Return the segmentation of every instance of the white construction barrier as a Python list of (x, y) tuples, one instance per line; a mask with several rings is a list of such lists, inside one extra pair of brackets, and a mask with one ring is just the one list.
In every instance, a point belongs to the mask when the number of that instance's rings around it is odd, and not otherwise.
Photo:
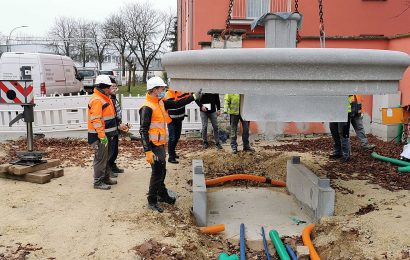
[[(63, 132), (70, 131), (87, 130), (87, 114), (89, 95), (75, 95), (73, 96), (59, 96), (35, 97), (34, 118), (33, 126), (35, 133)], [(0, 133), (26, 133), (26, 125), (23, 120), (20, 120), (11, 127), (9, 127), (9, 122), (24, 110), (20, 105), (0, 105)], [(125, 96), (121, 95), (122, 111), (123, 122), (132, 125), (132, 130), (135, 131), (139, 129), (139, 110), (142, 105), (145, 98), (144, 96), (135, 97)], [(186, 106), (187, 116), (183, 123), (183, 131), (190, 130), (197, 130), (201, 129), (201, 125), (200, 112), (198, 107), (194, 102)]]

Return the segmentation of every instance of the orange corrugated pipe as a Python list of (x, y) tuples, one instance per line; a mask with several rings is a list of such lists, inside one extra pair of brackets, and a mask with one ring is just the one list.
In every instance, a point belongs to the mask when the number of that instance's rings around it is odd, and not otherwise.
[(274, 186), (282, 187), (286, 187), (286, 183), (282, 181), (272, 180), (268, 178), (261, 176), (252, 175), (248, 174), (232, 174), (234, 175), (229, 175), (212, 179), (206, 180), (206, 185), (214, 185), (216, 184), (234, 180), (246, 180), (264, 183), (268, 183)]
[(206, 234), (215, 234), (221, 232), (225, 230), (225, 228), (224, 224), (219, 224), (217, 225), (216, 225), (204, 227), (199, 228), (200, 232)]
[(310, 259), (313, 260), (320, 260), (320, 258), (318, 254), (315, 249), (310, 237), (310, 235), (312, 231), (315, 226), (315, 224), (308, 224), (304, 229), (302, 233), (302, 238), (304, 245), (308, 247), (309, 249)]

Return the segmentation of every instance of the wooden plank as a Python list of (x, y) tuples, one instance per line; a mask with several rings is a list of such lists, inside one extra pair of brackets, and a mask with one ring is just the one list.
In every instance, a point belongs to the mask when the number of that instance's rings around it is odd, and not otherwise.
[(13, 166), (11, 165), (13, 164), (7, 163), (5, 164), (0, 165), (0, 173), (8, 173), (8, 171), (9, 167)]
[(64, 169), (62, 168), (53, 168), (54, 172), (53, 173), (53, 178), (58, 178), (64, 176)]
[(60, 160), (58, 159), (52, 159), (50, 160), (49, 160), (45, 163), (39, 164), (32, 166), (14, 165), (10, 167), (9, 168), (8, 170), (10, 174), (18, 175), (22, 175), (38, 171), (46, 169), (60, 165)]
[(42, 184), (50, 182), (51, 178), (51, 174), (34, 173), (30, 173), (23, 175), (16, 175), (4, 173), (0, 173), (0, 178), (4, 178), (16, 180), (20, 181), (24, 181), (34, 183)]

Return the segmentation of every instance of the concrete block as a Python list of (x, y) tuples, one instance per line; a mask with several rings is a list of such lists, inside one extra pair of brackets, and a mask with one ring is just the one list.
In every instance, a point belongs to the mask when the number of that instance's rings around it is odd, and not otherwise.
[(334, 214), (335, 192), (330, 186), (330, 180), (326, 178), (319, 178), (312, 172), (302, 164), (296, 164), (292, 163), (292, 160), (288, 160), (287, 165), (287, 189), (304, 208), (307, 214), (309, 214), (311, 218), (317, 221), (324, 216), (331, 216)]
[(297, 246), (296, 251), (297, 249), (297, 259), (300, 260), (308, 260), (310, 259), (309, 248), (306, 246)]
[(202, 88), (203, 92), (224, 94), (228, 93), (251, 94), (260, 93), (279, 96), (283, 95), (332, 96), (345, 96), (351, 94), (384, 94), (397, 93), (399, 80), (401, 80), (404, 72), (410, 64), (410, 56), (406, 53), (394, 51), (361, 49), (325, 48), (241, 48), (237, 49), (218, 49), (172, 52), (165, 54), (162, 59), (162, 63), (172, 79), (174, 89), (189, 92), (196, 91)]
[(205, 181), (205, 177), (203, 171), (203, 164), (202, 160), (193, 160), (193, 190), (193, 213), (196, 220), (197, 226), (207, 226), (207, 193)]
[(390, 141), (394, 139), (397, 135), (398, 127), (398, 125), (384, 125), (380, 123), (374, 122), (372, 122), (371, 125), (371, 133), (379, 138), (384, 141)]
[(373, 95), (373, 100), (372, 105), (373, 103), (372, 112), (372, 122), (381, 123), (381, 108), (391, 108), (400, 106), (401, 96), (401, 92), (398, 92), (394, 94), (380, 95)]
[(301, 18), (300, 14), (295, 13), (290, 16), (288, 20), (284, 20), (280, 17), (275, 14), (270, 14), (264, 17), (265, 26), (265, 48), (296, 48), (296, 33), (297, 23)]
[(347, 101), (349, 96), (282, 96), (242, 95), (241, 102), (241, 115), (245, 120), (262, 122), (260, 121), (290, 122), (342, 122), (346, 120), (348, 112)]

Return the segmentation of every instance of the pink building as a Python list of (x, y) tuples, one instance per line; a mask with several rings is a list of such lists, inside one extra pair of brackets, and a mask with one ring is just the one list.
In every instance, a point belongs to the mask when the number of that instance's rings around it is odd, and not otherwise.
[[(410, 2), (398, 0), (345, 0), (341, 1), (323, 1), (324, 25), (326, 36), (326, 48), (356, 48), (394, 50), (402, 51), (410, 54), (410, 9), (406, 10)], [(213, 29), (224, 29), (228, 13), (229, 0), (209, 0), (205, 1), (193, 0), (178, 0), (178, 50), (196, 50), (211, 44), (211, 36), (207, 33)], [(234, 0), (231, 23), (232, 29), (242, 29), (246, 31), (242, 40), (242, 48), (260, 48), (265, 46), (264, 37), (264, 27), (257, 27), (252, 31), (250, 25), (254, 19), (267, 12), (290, 11), (295, 11), (295, 0)], [(298, 10), (303, 16), (303, 22), (300, 34), (302, 39), (298, 46), (300, 48), (313, 48), (320, 47), (319, 38), (319, 9), (317, 1), (309, 0), (298, 0)], [(402, 106), (410, 105), (410, 70), (407, 70), (400, 84)], [(372, 97), (366, 97), (364, 103), (365, 112), (371, 119), (372, 115)], [(324, 127), (319, 124), (309, 124), (302, 132), (322, 132)], [(287, 127), (286, 132), (301, 132), (299, 128)]]

